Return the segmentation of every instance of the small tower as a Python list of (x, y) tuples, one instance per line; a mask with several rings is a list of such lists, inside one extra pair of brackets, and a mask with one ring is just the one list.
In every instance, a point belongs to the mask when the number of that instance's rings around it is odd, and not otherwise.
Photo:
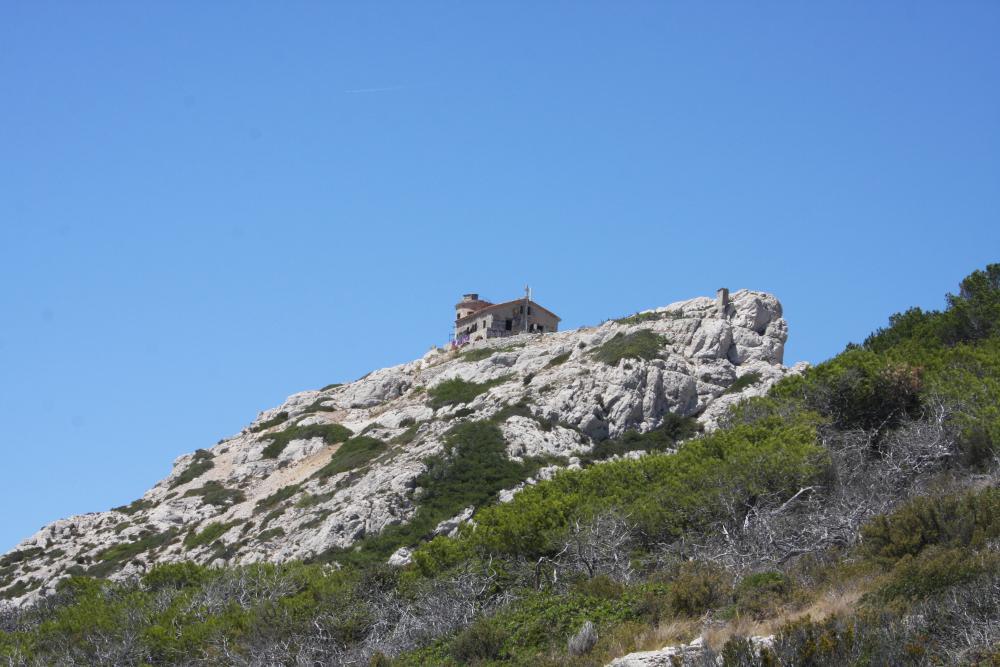
[(489, 304), (480, 300), (478, 293), (467, 293), (462, 295), (462, 300), (455, 305), (456, 313), (456, 320), (460, 319), (467, 316)]
[(717, 312), (719, 319), (726, 319), (729, 305), (729, 289), (724, 287), (718, 289), (716, 298)]

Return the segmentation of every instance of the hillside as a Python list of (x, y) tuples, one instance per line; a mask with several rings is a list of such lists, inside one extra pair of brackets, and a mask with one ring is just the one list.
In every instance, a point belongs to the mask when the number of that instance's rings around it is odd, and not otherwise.
[(1000, 264), (966, 277), (943, 311), (907, 310), (890, 318), (889, 326), (816, 367), (789, 369), (781, 365), (786, 328), (777, 299), (758, 292), (738, 291), (724, 313), (709, 298), (696, 298), (587, 329), (499, 341), (458, 352), (432, 351), (421, 360), (370, 374), (352, 384), (295, 395), (233, 438), (178, 459), (172, 474), (129, 507), (55, 522), (0, 559), (7, 609), (0, 617), (0, 653), (10, 664), (455, 665), (912, 665), (1000, 664)]
[[(214, 565), (327, 557), (363, 538), (418, 521), (390, 544), (410, 548), (445, 521), (527, 481), (547, 477), (560, 467), (579, 467), (579, 458), (591, 455), (596, 444), (632, 430), (653, 431), (668, 417), (695, 417), (710, 428), (727, 407), (745, 396), (759, 394), (788, 371), (781, 364), (787, 333), (779, 302), (769, 295), (744, 290), (733, 295), (728, 312), (720, 316), (714, 299), (697, 298), (596, 327), (552, 334), (495, 339), (453, 351), (433, 349), (418, 361), (376, 371), (352, 383), (299, 393), (264, 413), (238, 435), (176, 459), (172, 473), (131, 505), (57, 521), (30, 537), (4, 557), (0, 595), (18, 605), (36, 599), (69, 574), (121, 578), (140, 575), (156, 564), (187, 560)], [(465, 489), (448, 499), (421, 500), (428, 463), (447, 449), (448, 434), (461, 424), (494, 423), (505, 454), (497, 458), (503, 473), (472, 493)], [(388, 557), (385, 545), (378, 545), (377, 554)]]

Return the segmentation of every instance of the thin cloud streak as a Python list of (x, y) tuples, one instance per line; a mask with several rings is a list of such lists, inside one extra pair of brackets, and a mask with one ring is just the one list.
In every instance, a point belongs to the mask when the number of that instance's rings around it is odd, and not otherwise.
[(413, 86), (400, 85), (395, 86), (377, 87), (368, 88), (350, 89), (344, 90), (344, 93), (351, 94), (361, 94), (385, 92), (400, 90), (410, 88)]

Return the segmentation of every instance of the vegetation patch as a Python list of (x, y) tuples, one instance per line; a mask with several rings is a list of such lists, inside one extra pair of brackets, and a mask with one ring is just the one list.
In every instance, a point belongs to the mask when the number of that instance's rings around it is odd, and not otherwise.
[(658, 357), (664, 345), (668, 342), (665, 337), (645, 329), (641, 329), (628, 334), (620, 332), (591, 352), (595, 359), (609, 365), (617, 365), (622, 359), (635, 359), (650, 360)]
[(693, 437), (701, 432), (702, 428), (696, 418), (677, 415), (673, 413), (666, 413), (658, 428), (642, 433), (634, 430), (628, 431), (618, 438), (605, 440), (596, 444), (591, 452), (581, 456), (581, 460), (591, 463), (609, 458), (616, 455), (620, 456), (632, 451), (660, 452), (676, 448), (679, 442)]
[(185, 548), (189, 550), (212, 543), (230, 530), (234, 526), (239, 524), (236, 520), (232, 522), (211, 522), (202, 531), (192, 531), (188, 533), (183, 542)]
[(121, 506), (113, 508), (112, 511), (123, 513), (128, 515), (132, 515), (140, 511), (151, 508), (154, 504), (152, 501), (143, 499), (138, 499), (126, 506)]
[(570, 352), (566, 352), (555, 356), (546, 364), (546, 368), (552, 368), (560, 365), (564, 363), (569, 359), (571, 354)]
[(258, 424), (250, 429), (253, 432), (257, 433), (278, 425), (283, 423), (288, 420), (289, 414), (282, 410), (273, 417)]
[(189, 466), (171, 483), (170, 488), (175, 488), (191, 481), (199, 477), (214, 467), (213, 455), (205, 449), (197, 449)]
[(646, 312), (636, 313), (630, 316), (620, 318), (613, 320), (617, 323), (627, 325), (632, 325), (669, 319), (678, 319), (683, 317), (683, 313), (678, 311), (664, 311), (654, 312), (650, 311)]
[(161, 533), (146, 531), (142, 532), (138, 539), (132, 542), (118, 544), (108, 548), (99, 553), (96, 558), (100, 562), (87, 570), (88, 576), (97, 577), (104, 577), (118, 569), (126, 563), (140, 554), (167, 544), (177, 536), (176, 530), (172, 529)]
[(447, 380), (427, 390), (430, 397), (429, 405), (434, 409), (471, 402), (476, 397), (492, 388), (508, 381), (509, 377), (502, 377), (491, 381), (480, 383), (470, 382), (457, 378)]
[(272, 440), (264, 449), (261, 455), (265, 458), (276, 459), (292, 440), (307, 439), (321, 436), (327, 445), (344, 441), (352, 435), (351, 430), (339, 424), (333, 424), (314, 424), (305, 426), (293, 425), (281, 431), (267, 436)]
[(219, 507), (225, 507), (246, 501), (245, 494), (241, 491), (237, 489), (228, 489), (217, 481), (213, 480), (205, 483), (202, 487), (188, 490), (184, 495), (186, 497), (195, 497), (200, 496), (204, 503)]
[(256, 538), (258, 542), (265, 542), (285, 535), (284, 529), (278, 526), (277, 528), (269, 529), (262, 532)]
[(747, 388), (760, 382), (762, 378), (761, 374), (756, 371), (751, 371), (736, 379), (723, 393), (723, 395), (735, 394), (740, 392)]
[(283, 487), (274, 493), (258, 501), (255, 506), (254, 513), (257, 514), (273, 508), (298, 493), (301, 486), (296, 484)]
[(310, 414), (318, 412), (335, 412), (338, 408), (331, 406), (323, 405), (324, 402), (331, 400), (330, 397), (321, 397), (317, 399), (303, 410), (302, 414)]
[(30, 547), (25, 549), (12, 551), (0, 558), (0, 567), (5, 567), (38, 557), (44, 553), (43, 547)]
[(466, 362), (474, 362), (483, 360), (498, 352), (499, 351), (488, 347), (479, 348), (470, 350), (461, 354), (460, 359)]
[(324, 480), (339, 473), (360, 468), (388, 449), (388, 445), (383, 441), (369, 436), (359, 435), (348, 439), (333, 453), (329, 462), (322, 468), (316, 472), (314, 476)]
[(400, 546), (411, 546), (421, 541), (443, 520), (453, 517), (468, 506), (482, 507), (492, 501), (500, 490), (514, 486), (537, 470), (539, 462), (532, 459), (518, 464), (506, 456), (506, 443), (498, 426), (490, 421), (478, 421), (456, 425), (445, 435), (445, 450), (443, 454), (430, 457), (425, 461), (427, 468), (416, 480), (416, 485), (426, 490), (425, 495), (420, 498), (416, 513), (410, 523), (388, 526), (379, 535), (367, 537), (348, 550), (333, 550), (324, 555), (322, 559), (355, 564), (383, 562)]
[(338, 387), (343, 386), (343, 383), (333, 383), (325, 386), (320, 389), (320, 391), (327, 391)]

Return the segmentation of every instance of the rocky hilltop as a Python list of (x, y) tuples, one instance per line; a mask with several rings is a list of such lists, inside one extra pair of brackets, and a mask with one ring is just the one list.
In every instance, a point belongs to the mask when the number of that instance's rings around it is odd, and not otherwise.
[[(35, 599), (71, 573), (124, 578), (142, 573), (156, 563), (186, 560), (215, 564), (314, 558), (411, 519), (424, 489), (416, 484), (428, 458), (444, 452), (447, 432), (461, 422), (491, 419), (499, 425), (511, 460), (545, 460), (535, 477), (549, 477), (562, 467), (574, 467), (601, 441), (658, 428), (668, 414), (695, 418), (710, 431), (729, 406), (747, 396), (759, 395), (792, 370), (782, 365), (787, 328), (778, 299), (765, 293), (741, 289), (722, 310), (713, 298), (699, 297), (596, 326), (569, 331), (489, 340), (457, 350), (433, 349), (417, 361), (376, 371), (354, 382), (294, 394), (281, 405), (264, 412), (239, 434), (176, 459), (171, 474), (130, 505), (60, 520), (46, 526), (0, 559), (0, 596), (18, 605)], [(439, 525), (436, 532), (448, 532), (473, 515), (474, 507)], [(501, 502), (515, 494), (516, 486), (498, 494)], [(406, 562), (406, 549), (399, 550), (392, 562)]]

